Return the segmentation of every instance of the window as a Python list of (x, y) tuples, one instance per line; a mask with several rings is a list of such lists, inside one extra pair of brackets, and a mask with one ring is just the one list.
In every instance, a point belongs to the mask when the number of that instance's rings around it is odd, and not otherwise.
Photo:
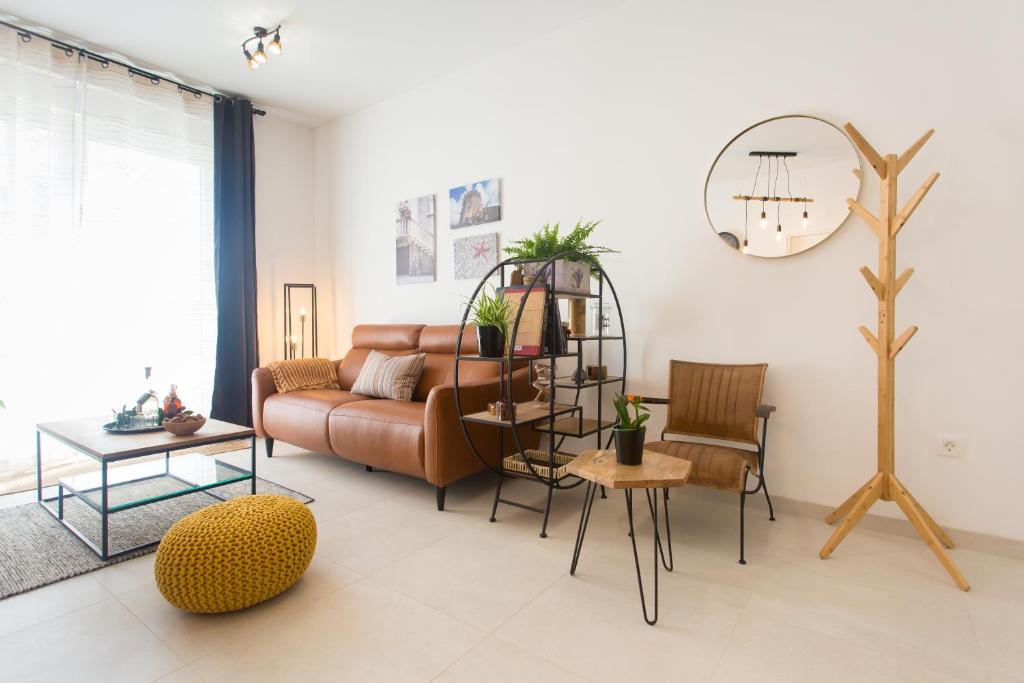
[[(0, 492), (34, 487), (35, 449), (35, 422), (105, 414), (133, 402), (145, 386), (143, 367), (153, 366), (154, 388), (162, 397), (174, 382), (188, 407), (207, 413), (212, 388), (216, 334), (212, 202), (213, 152), (212, 103), (166, 84), (128, 76), (123, 69), (65, 55), (40, 39), (24, 44), (12, 30), (0, 29), (0, 246), (0, 396), (8, 408), (0, 413)], [(51, 464), (67, 455), (48, 440), (42, 450)]]

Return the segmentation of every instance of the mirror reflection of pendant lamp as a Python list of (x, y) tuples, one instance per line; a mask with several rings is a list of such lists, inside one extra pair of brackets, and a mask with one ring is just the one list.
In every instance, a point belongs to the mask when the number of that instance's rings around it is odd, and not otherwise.
[[(749, 156), (759, 158), (750, 193), (732, 196), (734, 200), (742, 201), (746, 204), (752, 201), (761, 201), (760, 229), (766, 229), (767, 225), (766, 203), (775, 203), (776, 209), (777, 227), (775, 237), (776, 242), (781, 243), (784, 235), (781, 219), (781, 206), (783, 202), (803, 203), (802, 226), (805, 230), (809, 224), (808, 204), (814, 201), (812, 197), (802, 196), (794, 197), (791, 191), (791, 175), (787, 159), (796, 157), (798, 152), (786, 151), (750, 151)], [(765, 177), (764, 195), (756, 195), (765, 158), (768, 162), (768, 168)], [(778, 190), (779, 176), (784, 173), (786, 196), (780, 196)], [(746, 235), (747, 226), (745, 217), (744, 246), (743, 253), (748, 253)], [(772, 166), (774, 160), (775, 174), (772, 178)]]

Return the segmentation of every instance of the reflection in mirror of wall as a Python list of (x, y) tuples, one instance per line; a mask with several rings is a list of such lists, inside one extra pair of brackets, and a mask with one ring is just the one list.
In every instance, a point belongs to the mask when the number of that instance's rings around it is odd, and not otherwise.
[(726, 244), (745, 254), (764, 257), (782, 257), (802, 252), (818, 244), (839, 228), (849, 215), (848, 197), (858, 198), (860, 187), (860, 160), (855, 148), (842, 130), (827, 121), (806, 115), (789, 115), (766, 120), (752, 126), (733, 138), (719, 154), (708, 174), (705, 190), (705, 209), (712, 228)]

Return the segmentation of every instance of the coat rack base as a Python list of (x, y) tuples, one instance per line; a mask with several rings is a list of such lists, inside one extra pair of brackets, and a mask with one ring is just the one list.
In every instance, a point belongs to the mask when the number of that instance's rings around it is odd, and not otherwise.
[(849, 533), (860, 521), (878, 499), (896, 502), (904, 514), (960, 589), (966, 591), (970, 590), (969, 584), (946, 552), (947, 548), (951, 549), (955, 546), (950, 538), (898, 479), (891, 473), (879, 472), (867, 482), (825, 519), (831, 525), (841, 518), (841, 522), (819, 553), (821, 559), (828, 559)]

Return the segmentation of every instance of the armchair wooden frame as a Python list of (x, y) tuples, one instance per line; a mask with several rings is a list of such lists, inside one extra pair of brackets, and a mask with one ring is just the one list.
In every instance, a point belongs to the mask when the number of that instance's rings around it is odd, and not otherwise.
[[(769, 521), (775, 521), (774, 510), (764, 475), (766, 443), (768, 423), (770, 416), (776, 409), (774, 405), (759, 403), (756, 409), (756, 416), (761, 420), (760, 431), (760, 439), (757, 445), (757, 452), (758, 472), (754, 475), (758, 477), (757, 485), (752, 489), (748, 488), (748, 481), (751, 471), (749, 465), (744, 468), (740, 495), (740, 551), (739, 564), (746, 565), (745, 552), (745, 503), (747, 495), (753, 495), (763, 490), (769, 510)], [(668, 405), (672, 402), (667, 398), (641, 396), (640, 401), (645, 404), (658, 405)], [(663, 429), (660, 439), (665, 440), (667, 432)], [(720, 437), (724, 440), (729, 440), (728, 437)], [(687, 439), (678, 439), (683, 442)]]

